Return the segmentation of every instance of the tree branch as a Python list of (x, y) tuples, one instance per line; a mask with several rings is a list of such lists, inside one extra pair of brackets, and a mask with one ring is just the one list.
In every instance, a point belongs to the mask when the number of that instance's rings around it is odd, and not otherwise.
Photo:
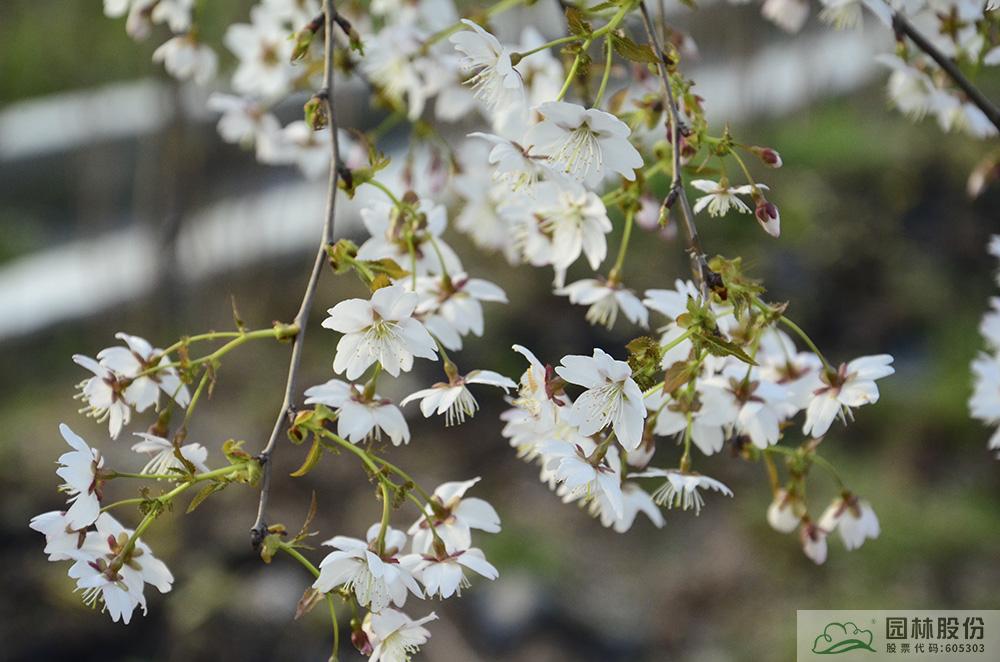
[(639, 5), (648, 42), (656, 54), (658, 60), (657, 65), (664, 91), (664, 99), (667, 110), (664, 124), (672, 149), (672, 179), (670, 191), (663, 205), (668, 208), (675, 202), (680, 205), (680, 215), (687, 242), (687, 251), (690, 257), (692, 274), (703, 295), (707, 297), (707, 288), (714, 286), (719, 277), (708, 265), (699, 238), (692, 210), (683, 185), (680, 158), (681, 121), (677, 104), (673, 94), (668, 71), (669, 61), (653, 28), (651, 19), (644, 1)]
[(1000, 131), (1000, 111), (961, 71), (955, 62), (947, 57), (916, 29), (904, 15), (899, 12), (894, 12), (892, 16), (892, 26), (899, 40), (905, 35), (919, 49), (937, 63), (940, 67), (966, 95), (974, 105), (978, 107), (995, 127)]
[(294, 322), (298, 327), (298, 332), (292, 341), (292, 348), (283, 401), (267, 444), (258, 456), (263, 471), (259, 504), (256, 520), (250, 530), (251, 545), (258, 550), (268, 530), (265, 518), (271, 483), (271, 457), (278, 439), (294, 412), (294, 405), (308, 319), (312, 309), (318, 282), (326, 261), (326, 248), (333, 241), (337, 190), (342, 168), (340, 155), (337, 120), (333, 103), (334, 81), (334, 27), (337, 15), (331, 0), (324, 0), (325, 47), (324, 88), (319, 95), (326, 104), (331, 147), (331, 160), (328, 183), (326, 212), (321, 242)]

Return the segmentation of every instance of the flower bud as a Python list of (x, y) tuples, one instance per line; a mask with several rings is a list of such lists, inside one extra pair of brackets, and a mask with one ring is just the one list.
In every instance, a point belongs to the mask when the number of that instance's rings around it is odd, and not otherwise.
[(767, 510), (767, 520), (769, 525), (778, 532), (785, 533), (791, 533), (798, 525), (801, 519), (795, 514), (796, 500), (786, 490), (780, 489), (775, 495), (773, 500)]
[(326, 101), (318, 95), (315, 95), (308, 100), (304, 106), (304, 114), (306, 123), (315, 131), (319, 131), (327, 126), (329, 122), (329, 116)]
[(366, 656), (370, 656), (373, 651), (373, 647), (366, 633), (360, 626), (354, 627), (357, 622), (356, 620), (352, 620), (351, 643), (359, 653)]
[(800, 530), (800, 535), (804, 554), (811, 560), (818, 565), (822, 565), (825, 561), (827, 556), (827, 532), (815, 525), (809, 521), (804, 521)]
[(755, 216), (763, 229), (770, 235), (776, 238), (780, 236), (780, 216), (778, 208), (772, 203), (761, 197), (756, 204), (755, 212)]
[(769, 147), (752, 146), (750, 149), (763, 163), (769, 167), (777, 169), (781, 167), (783, 162), (779, 153), (775, 150)]

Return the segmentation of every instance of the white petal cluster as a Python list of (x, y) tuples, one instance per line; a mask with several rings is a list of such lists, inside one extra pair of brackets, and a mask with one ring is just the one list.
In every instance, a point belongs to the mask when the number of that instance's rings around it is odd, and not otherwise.
[[(988, 448), (996, 452), (996, 457), (1000, 460), (1000, 298), (992, 298), (991, 309), (984, 316), (980, 326), (980, 332), (987, 346), (972, 362), (971, 369), (973, 376), (973, 392), (968, 402), (970, 416), (995, 429), (988, 442)], [(989, 252), (1000, 260), (1000, 235), (994, 235), (989, 245)]]
[(78, 397), (86, 403), (85, 413), (100, 421), (108, 421), (110, 436), (115, 439), (131, 419), (132, 409), (141, 413), (151, 407), (159, 408), (160, 392), (164, 393), (182, 407), (187, 406), (190, 396), (187, 388), (172, 365), (169, 357), (142, 338), (120, 332), (115, 336), (124, 341), (127, 345), (108, 348), (99, 352), (96, 359), (81, 355), (73, 355), (73, 361), (94, 375), (81, 383)]
[(37, 515), (30, 523), (31, 528), (44, 534), (46, 539), (45, 552), (51, 561), (72, 561), (68, 574), (74, 580), (85, 604), (106, 610), (113, 621), (128, 624), (137, 606), (145, 615), (147, 608), (144, 587), (149, 583), (165, 594), (172, 589), (173, 576), (165, 564), (154, 556), (151, 550), (140, 538), (129, 548), (126, 544), (133, 532), (123, 526), (108, 513), (95, 514), (91, 522), (80, 526), (71, 512), (53, 512)]

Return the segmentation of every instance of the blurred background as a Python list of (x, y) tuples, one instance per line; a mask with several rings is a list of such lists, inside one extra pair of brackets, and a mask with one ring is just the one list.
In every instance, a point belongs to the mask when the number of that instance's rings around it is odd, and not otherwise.
[[(830, 433), (823, 449), (878, 512), (884, 533), (851, 554), (832, 538), (828, 563), (818, 568), (802, 555), (796, 537), (776, 534), (763, 519), (770, 497), (763, 468), (723, 454), (698, 461), (699, 468), (734, 488), (736, 499), (710, 495), (702, 515), (670, 511), (662, 531), (641, 519), (628, 535), (616, 534), (549, 492), (499, 435), (503, 403), (495, 392), (478, 392), (482, 410), (470, 423), (446, 430), (409, 412), (414, 442), (390, 453), (424, 485), (483, 475), (477, 494), (490, 500), (503, 517), (503, 534), (476, 538), (502, 574), (496, 583), (477, 581), (460, 601), (408, 604), (410, 615), (439, 612), (422, 659), (440, 661), (497, 660), (791, 660), (797, 609), (996, 608), (1000, 580), (1000, 467), (985, 448), (988, 431), (968, 418), (969, 364), (981, 345), (975, 327), (996, 288), (985, 242), (999, 229), (1000, 191), (991, 190), (972, 202), (964, 195), (968, 173), (993, 145), (944, 134), (930, 121), (914, 124), (886, 107), (884, 79), (871, 54), (892, 51), (892, 37), (869, 23), (861, 32), (834, 33), (811, 18), (804, 33), (790, 38), (759, 18), (756, 6), (708, 6), (695, 13), (677, 7), (677, 23), (691, 31), (703, 54), (686, 65), (716, 122), (731, 121), (735, 135), (779, 150), (786, 166), (766, 174), (782, 216), (782, 237), (772, 241), (748, 217), (700, 220), (708, 252), (740, 256), (834, 361), (887, 351), (896, 357), (897, 375), (881, 383), (882, 401), (859, 411), (856, 425)], [(231, 295), (251, 328), (294, 316), (319, 232), (324, 184), (306, 183), (295, 169), (257, 166), (251, 155), (218, 139), (202, 93), (173, 85), (149, 60), (157, 39), (137, 45), (92, 2), (5, 0), (0, 5), (0, 238), (0, 528), (0, 630), (5, 660), (326, 660), (330, 636), (323, 610), (290, 620), (309, 578), (285, 557), (265, 567), (247, 545), (258, 493), (233, 486), (191, 515), (167, 514), (149, 531), (148, 541), (177, 577), (173, 594), (150, 594), (149, 614), (124, 627), (82, 606), (62, 565), (45, 562), (42, 537), (26, 527), (32, 515), (61, 506), (53, 462), (64, 447), (56, 426), (62, 420), (103, 449), (112, 467), (133, 465), (127, 435), (111, 444), (103, 428), (78, 414), (73, 394), (84, 374), (69, 358), (114, 344), (114, 331), (129, 331), (164, 347), (185, 333), (231, 328)], [(458, 366), (496, 369), (516, 379), (524, 362), (506, 347), (522, 342), (544, 361), (623, 343), (640, 332), (621, 320), (613, 334), (587, 327), (580, 309), (551, 294), (549, 271), (510, 268), (451, 231), (449, 239), (476, 274), (503, 285), (512, 303), (487, 306), (487, 342), (470, 337)], [(288, 347), (261, 343), (227, 356), (214, 396), (201, 405), (189, 438), (211, 448), (209, 464), (221, 462), (220, 443), (233, 436), (258, 449), (267, 438), (284, 384)], [(288, 478), (306, 451), (286, 443), (277, 450), (272, 519), (296, 531), (316, 490), (320, 536), (361, 535), (380, 514), (372, 490), (351, 458), (330, 456), (304, 479)], [(636, 289), (667, 286), (687, 273), (681, 243), (650, 235), (633, 243), (626, 277)], [(317, 327), (324, 310), (343, 298), (363, 294), (358, 281), (325, 274), (307, 342), (303, 386), (328, 380), (336, 336)], [(224, 25), (244, 16), (248, 2), (205, 3), (204, 39), (217, 41)], [(412, 373), (383, 389), (395, 398), (439, 379), (435, 365), (420, 361)], [(363, 96), (349, 89), (341, 101), (358, 129), (375, 125)], [(812, 510), (819, 513), (837, 490), (818, 473), (811, 483)], [(353, 205), (342, 206), (337, 234), (362, 239)], [(404, 508), (394, 523), (404, 529), (415, 515)], [(1000, 80), (986, 80), (984, 86), (997, 99)]]

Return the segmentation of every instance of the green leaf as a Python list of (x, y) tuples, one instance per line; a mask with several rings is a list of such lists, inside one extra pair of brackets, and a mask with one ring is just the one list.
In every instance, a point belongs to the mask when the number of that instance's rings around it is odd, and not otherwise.
[(624, 59), (643, 64), (657, 64), (657, 56), (648, 44), (638, 44), (626, 36), (611, 35), (612, 42), (615, 52)]
[(302, 477), (308, 474), (318, 463), (322, 456), (323, 448), (318, 438), (315, 436), (309, 451), (302, 465), (295, 471), (290, 474), (291, 477)]
[(718, 356), (733, 356), (750, 365), (756, 366), (758, 364), (744, 350), (737, 345), (719, 336), (708, 334), (697, 334), (694, 336), (699, 341), (703, 343), (711, 354)]
[(225, 489), (227, 483), (223, 482), (212, 482), (197, 493), (190, 503), (187, 508), (186, 513), (191, 513), (205, 500), (212, 495)]
[(568, 27), (571, 33), (576, 35), (585, 36), (590, 35), (592, 31), (589, 23), (583, 19), (583, 14), (577, 7), (566, 7), (565, 14)]

